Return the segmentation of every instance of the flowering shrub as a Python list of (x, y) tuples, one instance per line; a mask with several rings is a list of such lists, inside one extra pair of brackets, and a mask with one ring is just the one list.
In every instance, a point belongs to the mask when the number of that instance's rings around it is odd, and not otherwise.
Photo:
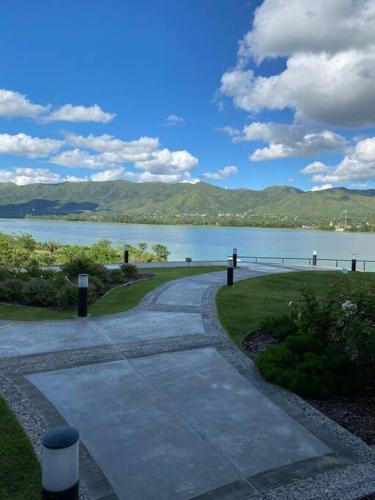
[(350, 359), (362, 366), (367, 367), (375, 364), (375, 284), (355, 282), (345, 276), (337, 280), (326, 298), (319, 300), (313, 292), (304, 291), (298, 301), (292, 304), (290, 313), (291, 321), (295, 324), (297, 332), (314, 336), (324, 341), (332, 341), (336, 344), (348, 355)]
[(288, 388), (301, 395), (320, 397), (348, 394), (359, 389), (365, 380), (366, 373), (370, 373), (375, 368), (375, 284), (362, 280), (354, 280), (347, 276), (341, 276), (336, 281), (325, 298), (319, 297), (312, 291), (304, 290), (296, 301), (290, 302), (288, 314), (263, 322), (261, 329), (268, 332), (283, 341), (280, 345), (267, 348), (257, 359), (257, 366), (266, 379)]

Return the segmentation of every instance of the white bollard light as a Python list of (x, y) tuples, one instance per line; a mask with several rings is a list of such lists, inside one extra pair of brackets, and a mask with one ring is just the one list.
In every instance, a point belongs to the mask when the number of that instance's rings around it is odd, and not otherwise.
[(78, 277), (78, 317), (86, 317), (88, 312), (88, 292), (89, 278), (88, 274), (79, 274)]
[(317, 264), (317, 252), (315, 249), (313, 252), (313, 261), (312, 259), (313, 266), (316, 266)]
[(42, 496), (43, 500), (50, 500), (58, 498), (66, 500), (78, 500), (79, 494), (79, 433), (75, 428), (63, 426), (53, 429), (45, 434), (42, 439)]

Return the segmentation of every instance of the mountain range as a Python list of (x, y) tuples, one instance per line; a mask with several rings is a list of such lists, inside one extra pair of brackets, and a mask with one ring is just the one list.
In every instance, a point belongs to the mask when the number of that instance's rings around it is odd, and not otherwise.
[(19, 186), (12, 183), (0, 183), (0, 217), (11, 218), (40, 217), (106, 221), (131, 222), (213, 224), (226, 224), (248, 226), (297, 227), (306, 226), (328, 228), (336, 228), (343, 225), (357, 229), (368, 230), (375, 226), (375, 190), (352, 190), (344, 188), (335, 188), (313, 192), (305, 192), (296, 188), (285, 186), (275, 186), (258, 191), (246, 189), (225, 189), (202, 182), (194, 184), (132, 183), (127, 181), (118, 181), (45, 184), (34, 184)]

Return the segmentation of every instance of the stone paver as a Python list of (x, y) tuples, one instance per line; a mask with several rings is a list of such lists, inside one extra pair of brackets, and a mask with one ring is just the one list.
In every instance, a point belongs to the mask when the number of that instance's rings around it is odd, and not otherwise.
[[(0, 365), (6, 377), (3, 381), (7, 398), (33, 437), (35, 428), (47, 428), (64, 422), (79, 428), (85, 449), (81, 465), (81, 475), (88, 497), (97, 500), (112, 500), (224, 499), (229, 500), (306, 498), (322, 498), (353, 499), (374, 489), (375, 454), (356, 438), (294, 396), (269, 385), (259, 377), (252, 362), (233, 346), (220, 327), (215, 308), (215, 292), (226, 281), (226, 272), (220, 271), (167, 283), (151, 292), (134, 311), (93, 319), (47, 322), (0, 322)], [(234, 271), (236, 280), (266, 274), (289, 272), (294, 269), (254, 264)], [(345, 489), (339, 482), (345, 470)]]

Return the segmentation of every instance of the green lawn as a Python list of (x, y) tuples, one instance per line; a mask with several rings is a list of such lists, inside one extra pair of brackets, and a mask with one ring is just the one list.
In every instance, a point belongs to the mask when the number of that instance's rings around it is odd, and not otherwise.
[(41, 487), (40, 468), (39, 463), (34, 453), (31, 443), (13, 414), (3, 399), (0, 398), (0, 487), (0, 498), (3, 500), (39, 500), (41, 497)]
[[(129, 286), (122, 287), (115, 289), (100, 299), (95, 303), (89, 307), (89, 313), (94, 316), (109, 314), (126, 311), (136, 306), (147, 293), (163, 283), (180, 278), (211, 272), (223, 270), (225, 267), (213, 266), (205, 267), (158, 268), (151, 268), (144, 271), (155, 274), (155, 276), (145, 281), (140, 281)], [(5, 320), (51, 320), (72, 318), (76, 317), (76, 311), (61, 311), (49, 308), (9, 305), (0, 305), (0, 319)]]
[[(240, 346), (243, 339), (246, 334), (257, 329), (261, 320), (267, 317), (285, 314), (288, 309), (288, 303), (296, 298), (302, 288), (308, 288), (316, 291), (319, 296), (324, 296), (332, 283), (338, 279), (338, 272), (296, 272), (253, 278), (236, 283), (234, 287), (222, 287), (219, 291), (216, 299), (219, 316), (223, 326), (236, 344)], [(358, 273), (349, 273), (349, 279), (375, 281), (375, 273)]]

